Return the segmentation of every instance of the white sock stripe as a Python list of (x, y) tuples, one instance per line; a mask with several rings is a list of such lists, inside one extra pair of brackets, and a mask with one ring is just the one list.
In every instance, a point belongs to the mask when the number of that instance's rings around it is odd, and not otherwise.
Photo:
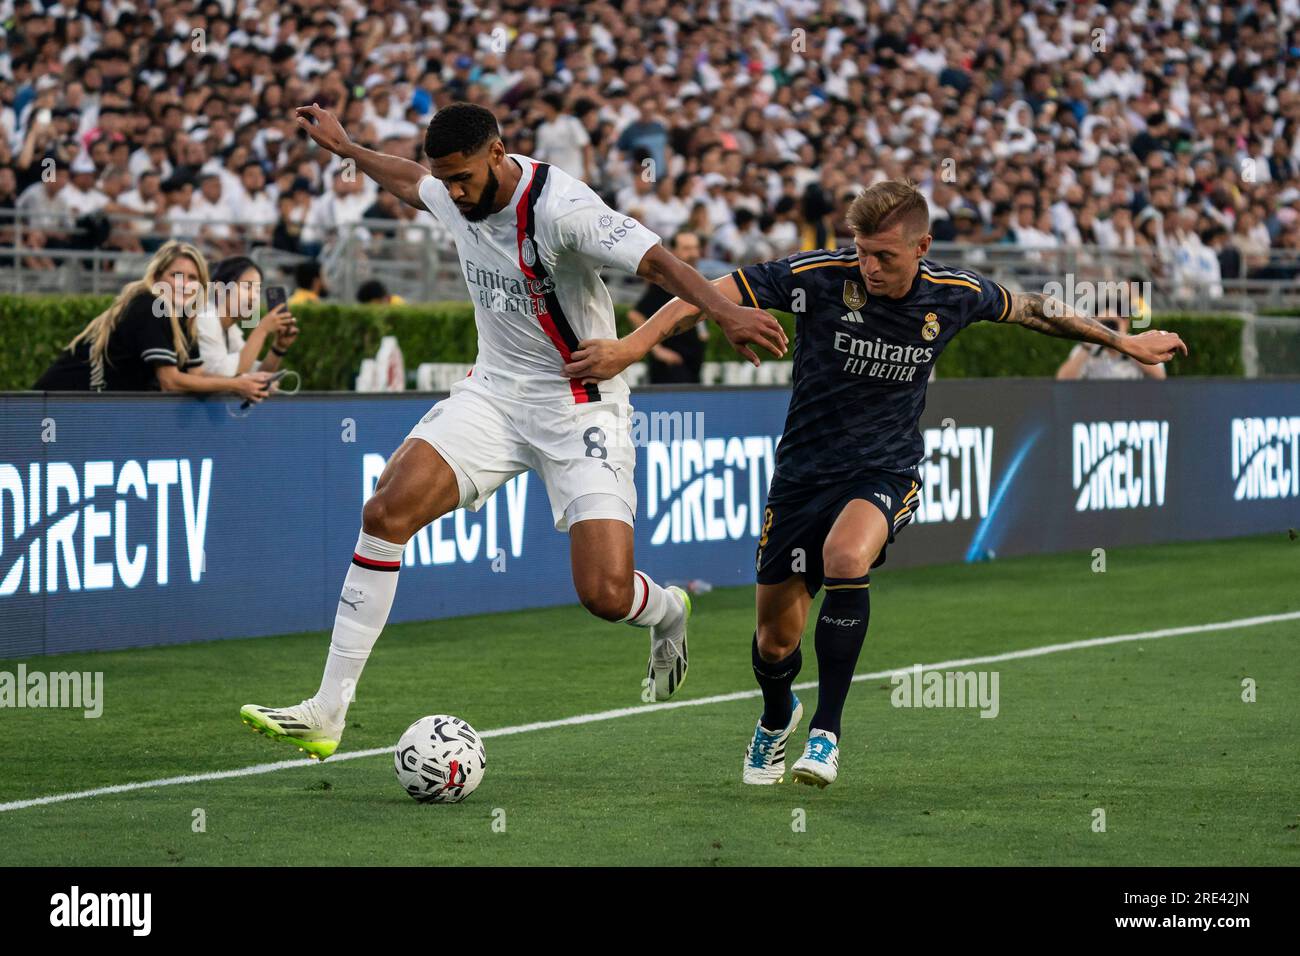
[(356, 553), (362, 557), (374, 560), (390, 561), (401, 560), (405, 550), (406, 545), (387, 541), (360, 531), (356, 548)]
[(347, 660), (365, 662), (368, 658), (371, 648), (358, 648), (345, 646), (332, 642), (329, 647), (329, 653), (336, 656)]

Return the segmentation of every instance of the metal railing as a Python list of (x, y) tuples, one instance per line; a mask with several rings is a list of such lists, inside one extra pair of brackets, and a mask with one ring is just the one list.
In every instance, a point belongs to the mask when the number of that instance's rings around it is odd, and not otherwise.
[[(1030, 249), (1007, 244), (934, 243), (930, 258), (949, 266), (987, 274), (1015, 291), (1040, 290), (1067, 282), (1149, 282), (1153, 310), (1238, 311), (1293, 307), (1300, 313), (1300, 250), (1274, 249), (1250, 273), (1258, 277), (1261, 269), (1275, 278), (1225, 277), (1215, 281), (1175, 273), (1167, 257), (1142, 248), (1117, 249), (1092, 246)], [(266, 231), (266, 227), (233, 220), (186, 225), (186, 236), (215, 260), (232, 249), (221, 250), (202, 234), (205, 227), (227, 227), (240, 244), (237, 251), (252, 258), (266, 271), (268, 283), (293, 283), (293, 270), (300, 262), (318, 258), (334, 301), (353, 302), (362, 283), (375, 278), (408, 302), (465, 300), (466, 290), (452, 237), (442, 226), (408, 221), (369, 219), (338, 228), (299, 254), (237, 238), (253, 229)], [(141, 275), (152, 251), (172, 236), (149, 217), (106, 215), (114, 240), (138, 249), (102, 248), (50, 248), (19, 244), (17, 236), (38, 226), (31, 217), (3, 209), (0, 220), (0, 293), (111, 293)], [(631, 304), (644, 292), (644, 283), (633, 275), (606, 270), (604, 277), (615, 303)], [(730, 264), (706, 263), (705, 274), (720, 275)], [(49, 260), (54, 268), (32, 268), (32, 260)]]

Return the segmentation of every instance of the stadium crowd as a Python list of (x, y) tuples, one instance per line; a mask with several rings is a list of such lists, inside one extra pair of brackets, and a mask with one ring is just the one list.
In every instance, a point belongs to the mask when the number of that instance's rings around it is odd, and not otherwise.
[(341, 167), (295, 128), (292, 107), (314, 101), (335, 111), (355, 140), (385, 151), (420, 159), (424, 127), (435, 110), (458, 99), (482, 103), (496, 111), (508, 149), (549, 161), (588, 181), (612, 203), (666, 237), (686, 228), (701, 237), (705, 261), (742, 263), (847, 241), (843, 212), (857, 189), (883, 178), (908, 177), (920, 184), (931, 203), (936, 241), (1015, 244), (1042, 250), (1083, 246), (1141, 250), (1155, 276), (1283, 277), (1295, 271), (1269, 252), (1300, 249), (1300, 0), (1233, 4), (1193, 2), (1009, 2), (930, 3), (797, 0), (405, 3), (398, 0), (155, 0), (0, 0), (0, 242), (20, 230), (31, 268), (51, 268), (58, 248), (111, 248), (151, 253), (168, 238), (195, 242), (213, 255), (233, 255), (259, 244), (314, 257), (343, 228), (391, 236), (434, 222)]

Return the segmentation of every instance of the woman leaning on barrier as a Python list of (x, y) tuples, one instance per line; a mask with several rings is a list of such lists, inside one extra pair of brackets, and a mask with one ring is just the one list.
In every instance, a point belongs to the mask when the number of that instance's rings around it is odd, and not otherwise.
[(164, 244), (149, 261), (143, 277), (126, 285), (107, 310), (96, 317), (74, 338), (33, 386), (40, 391), (157, 391), (203, 393), (233, 393), (256, 403), (267, 396), (269, 373), (257, 372), (231, 377), (200, 374), (202, 363), (197, 342), (197, 316), (207, 299), (208, 268), (204, 257), (194, 246), (174, 240)]
[[(259, 313), (262, 294), (262, 270), (250, 258), (240, 256), (220, 260), (213, 266), (209, 291), (209, 306), (199, 314), (197, 329), (199, 348), (205, 374), (234, 376), (250, 371), (274, 372), (297, 337), (299, 330), (286, 305), (282, 303), (259, 318), (245, 340), (243, 330)], [(269, 341), (270, 347), (264, 359), (258, 360)]]

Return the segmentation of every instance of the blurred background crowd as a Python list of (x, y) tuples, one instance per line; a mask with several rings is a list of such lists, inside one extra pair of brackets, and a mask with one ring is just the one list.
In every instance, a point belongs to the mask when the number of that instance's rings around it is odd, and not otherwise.
[(591, 183), (607, 200), (668, 238), (685, 228), (699, 237), (701, 261), (714, 269), (848, 241), (842, 213), (857, 190), (881, 178), (908, 177), (920, 184), (931, 202), (936, 240), (1042, 249), (1136, 249), (1152, 277), (1292, 278), (1297, 270), (1275, 251), (1300, 249), (1300, 0), (1272, 2), (867, 2), (848, 0), (406, 3), (395, 0), (155, 0), (0, 0), (0, 229), (23, 242), (26, 269), (54, 268), (59, 249), (111, 249), (148, 254), (169, 238), (194, 242), (216, 256), (263, 247), (312, 258), (340, 231), (427, 241), (433, 220), (351, 175), (295, 129), (292, 107), (314, 101), (337, 112), (354, 140), (419, 160), (424, 127), (434, 111), (455, 99), (483, 103), (497, 113), (508, 148), (555, 164)]

